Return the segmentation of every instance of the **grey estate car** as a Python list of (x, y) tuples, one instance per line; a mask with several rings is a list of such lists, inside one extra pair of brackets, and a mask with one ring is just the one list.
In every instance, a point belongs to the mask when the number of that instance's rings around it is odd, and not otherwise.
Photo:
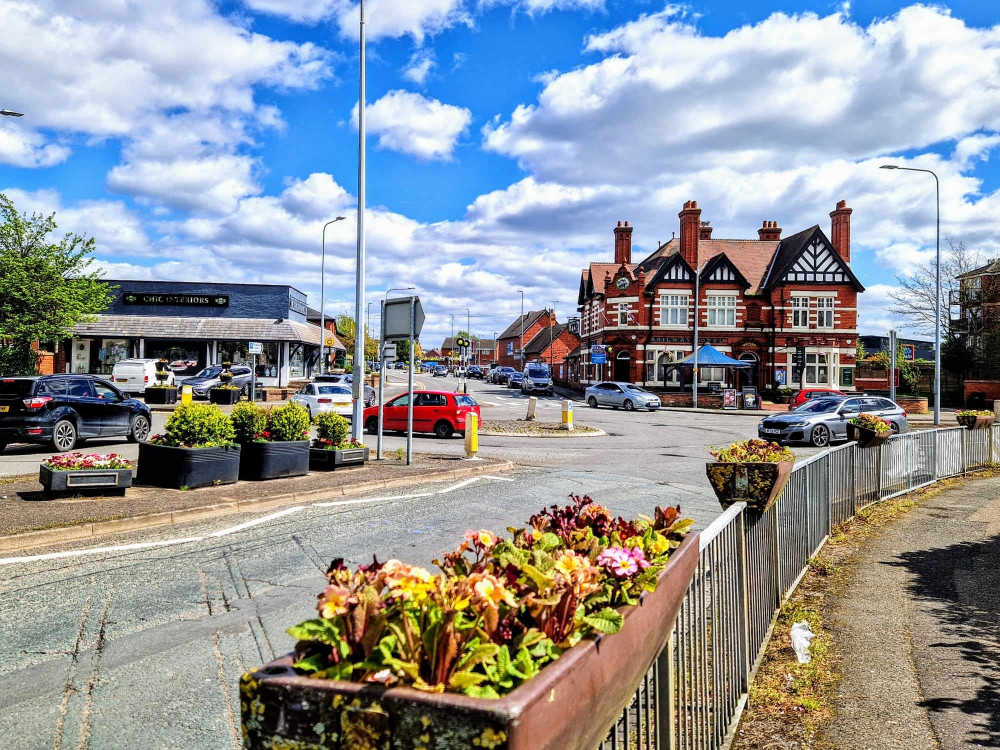
[(585, 394), (585, 399), (590, 407), (609, 406), (616, 408), (622, 408), (629, 412), (638, 409), (648, 409), (652, 411), (661, 407), (661, 401), (657, 395), (631, 383), (608, 381), (595, 384), (587, 388)]
[(905, 411), (888, 398), (872, 396), (856, 397), (830, 397), (811, 400), (791, 412), (776, 414), (765, 418), (759, 423), (758, 434), (760, 438), (779, 443), (806, 442), (818, 447), (824, 447), (835, 441), (847, 440), (847, 424), (850, 419), (861, 413), (873, 414), (889, 421), (894, 434), (906, 433), (909, 429)]
[[(194, 376), (183, 380), (181, 384), (191, 386), (195, 398), (209, 398), (209, 389), (222, 383), (220, 376), (224, 368), (219, 365), (210, 365)], [(231, 383), (241, 389), (241, 395), (249, 396), (252, 374), (249, 366), (235, 365), (230, 368), (233, 377)]]

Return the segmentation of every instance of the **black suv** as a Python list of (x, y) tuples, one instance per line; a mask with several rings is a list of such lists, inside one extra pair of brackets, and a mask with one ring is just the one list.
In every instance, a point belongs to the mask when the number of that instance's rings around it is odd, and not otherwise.
[(484, 379), (484, 373), (480, 366), (472, 365), (467, 368), (466, 374), (468, 378), (473, 379)]
[(123, 435), (133, 442), (145, 442), (149, 437), (152, 421), (150, 409), (143, 403), (128, 397), (108, 382), (90, 376), (62, 375), (24, 377), (0, 377), (0, 451), (13, 442), (48, 443), (59, 452), (71, 451), (82, 439)]

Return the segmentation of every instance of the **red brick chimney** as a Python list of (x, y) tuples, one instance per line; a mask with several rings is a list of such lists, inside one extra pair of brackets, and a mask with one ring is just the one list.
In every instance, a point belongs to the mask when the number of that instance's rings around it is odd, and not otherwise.
[(633, 229), (626, 220), (623, 227), (621, 220), (614, 230), (615, 240), (615, 264), (631, 264), (631, 237)]
[(762, 241), (777, 241), (781, 239), (781, 229), (777, 221), (764, 221), (761, 229), (758, 230), (759, 238)]
[(850, 217), (853, 210), (847, 206), (844, 199), (837, 203), (835, 210), (830, 213), (831, 221), (831, 240), (834, 247), (845, 262), (850, 262)]
[(686, 201), (683, 209), (678, 215), (680, 219), (680, 254), (692, 269), (697, 269), (698, 259), (698, 245), (701, 225), (700, 218), (701, 212), (696, 201)]
[(709, 221), (705, 221), (700, 222), (699, 235), (699, 240), (710, 240), (712, 235), (712, 231), (713, 229)]

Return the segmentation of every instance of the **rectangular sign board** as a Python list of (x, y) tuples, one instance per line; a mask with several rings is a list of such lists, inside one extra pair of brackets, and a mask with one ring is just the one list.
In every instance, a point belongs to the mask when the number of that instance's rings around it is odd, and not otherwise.
[(248, 342), (248, 354), (253, 355), (258, 355), (262, 354), (262, 343), (258, 342)]
[(747, 410), (760, 410), (760, 403), (756, 387), (745, 386), (742, 388), (743, 404), (743, 408)]
[(162, 293), (124, 292), (122, 296), (123, 303), (127, 305), (156, 305), (225, 307), (229, 305), (229, 295), (209, 294), (201, 295)]
[(414, 338), (419, 337), (425, 317), (419, 297), (405, 297), (386, 300), (384, 314), (384, 339), (408, 339), (411, 334), (410, 307), (410, 300), (413, 299), (414, 309), (414, 322), (412, 334)]
[(607, 361), (606, 356), (606, 351), (604, 345), (592, 345), (591, 347), (590, 364), (606, 364)]
[(397, 356), (397, 349), (395, 344), (386, 343), (383, 348), (383, 359), (387, 361), (394, 361)]

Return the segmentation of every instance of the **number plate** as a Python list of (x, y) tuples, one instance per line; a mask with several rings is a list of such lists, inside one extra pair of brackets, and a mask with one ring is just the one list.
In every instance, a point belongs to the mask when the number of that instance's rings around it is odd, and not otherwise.
[(762, 432), (769, 434), (778, 434), (781, 432), (779, 429), (769, 428), (762, 428)]
[(9, 406), (3, 405), (5, 406), (0, 406), (0, 413), (5, 413), (9, 412), (10, 408)]
[(116, 377), (115, 382), (122, 383), (128, 383), (127, 378), (117, 378)]

